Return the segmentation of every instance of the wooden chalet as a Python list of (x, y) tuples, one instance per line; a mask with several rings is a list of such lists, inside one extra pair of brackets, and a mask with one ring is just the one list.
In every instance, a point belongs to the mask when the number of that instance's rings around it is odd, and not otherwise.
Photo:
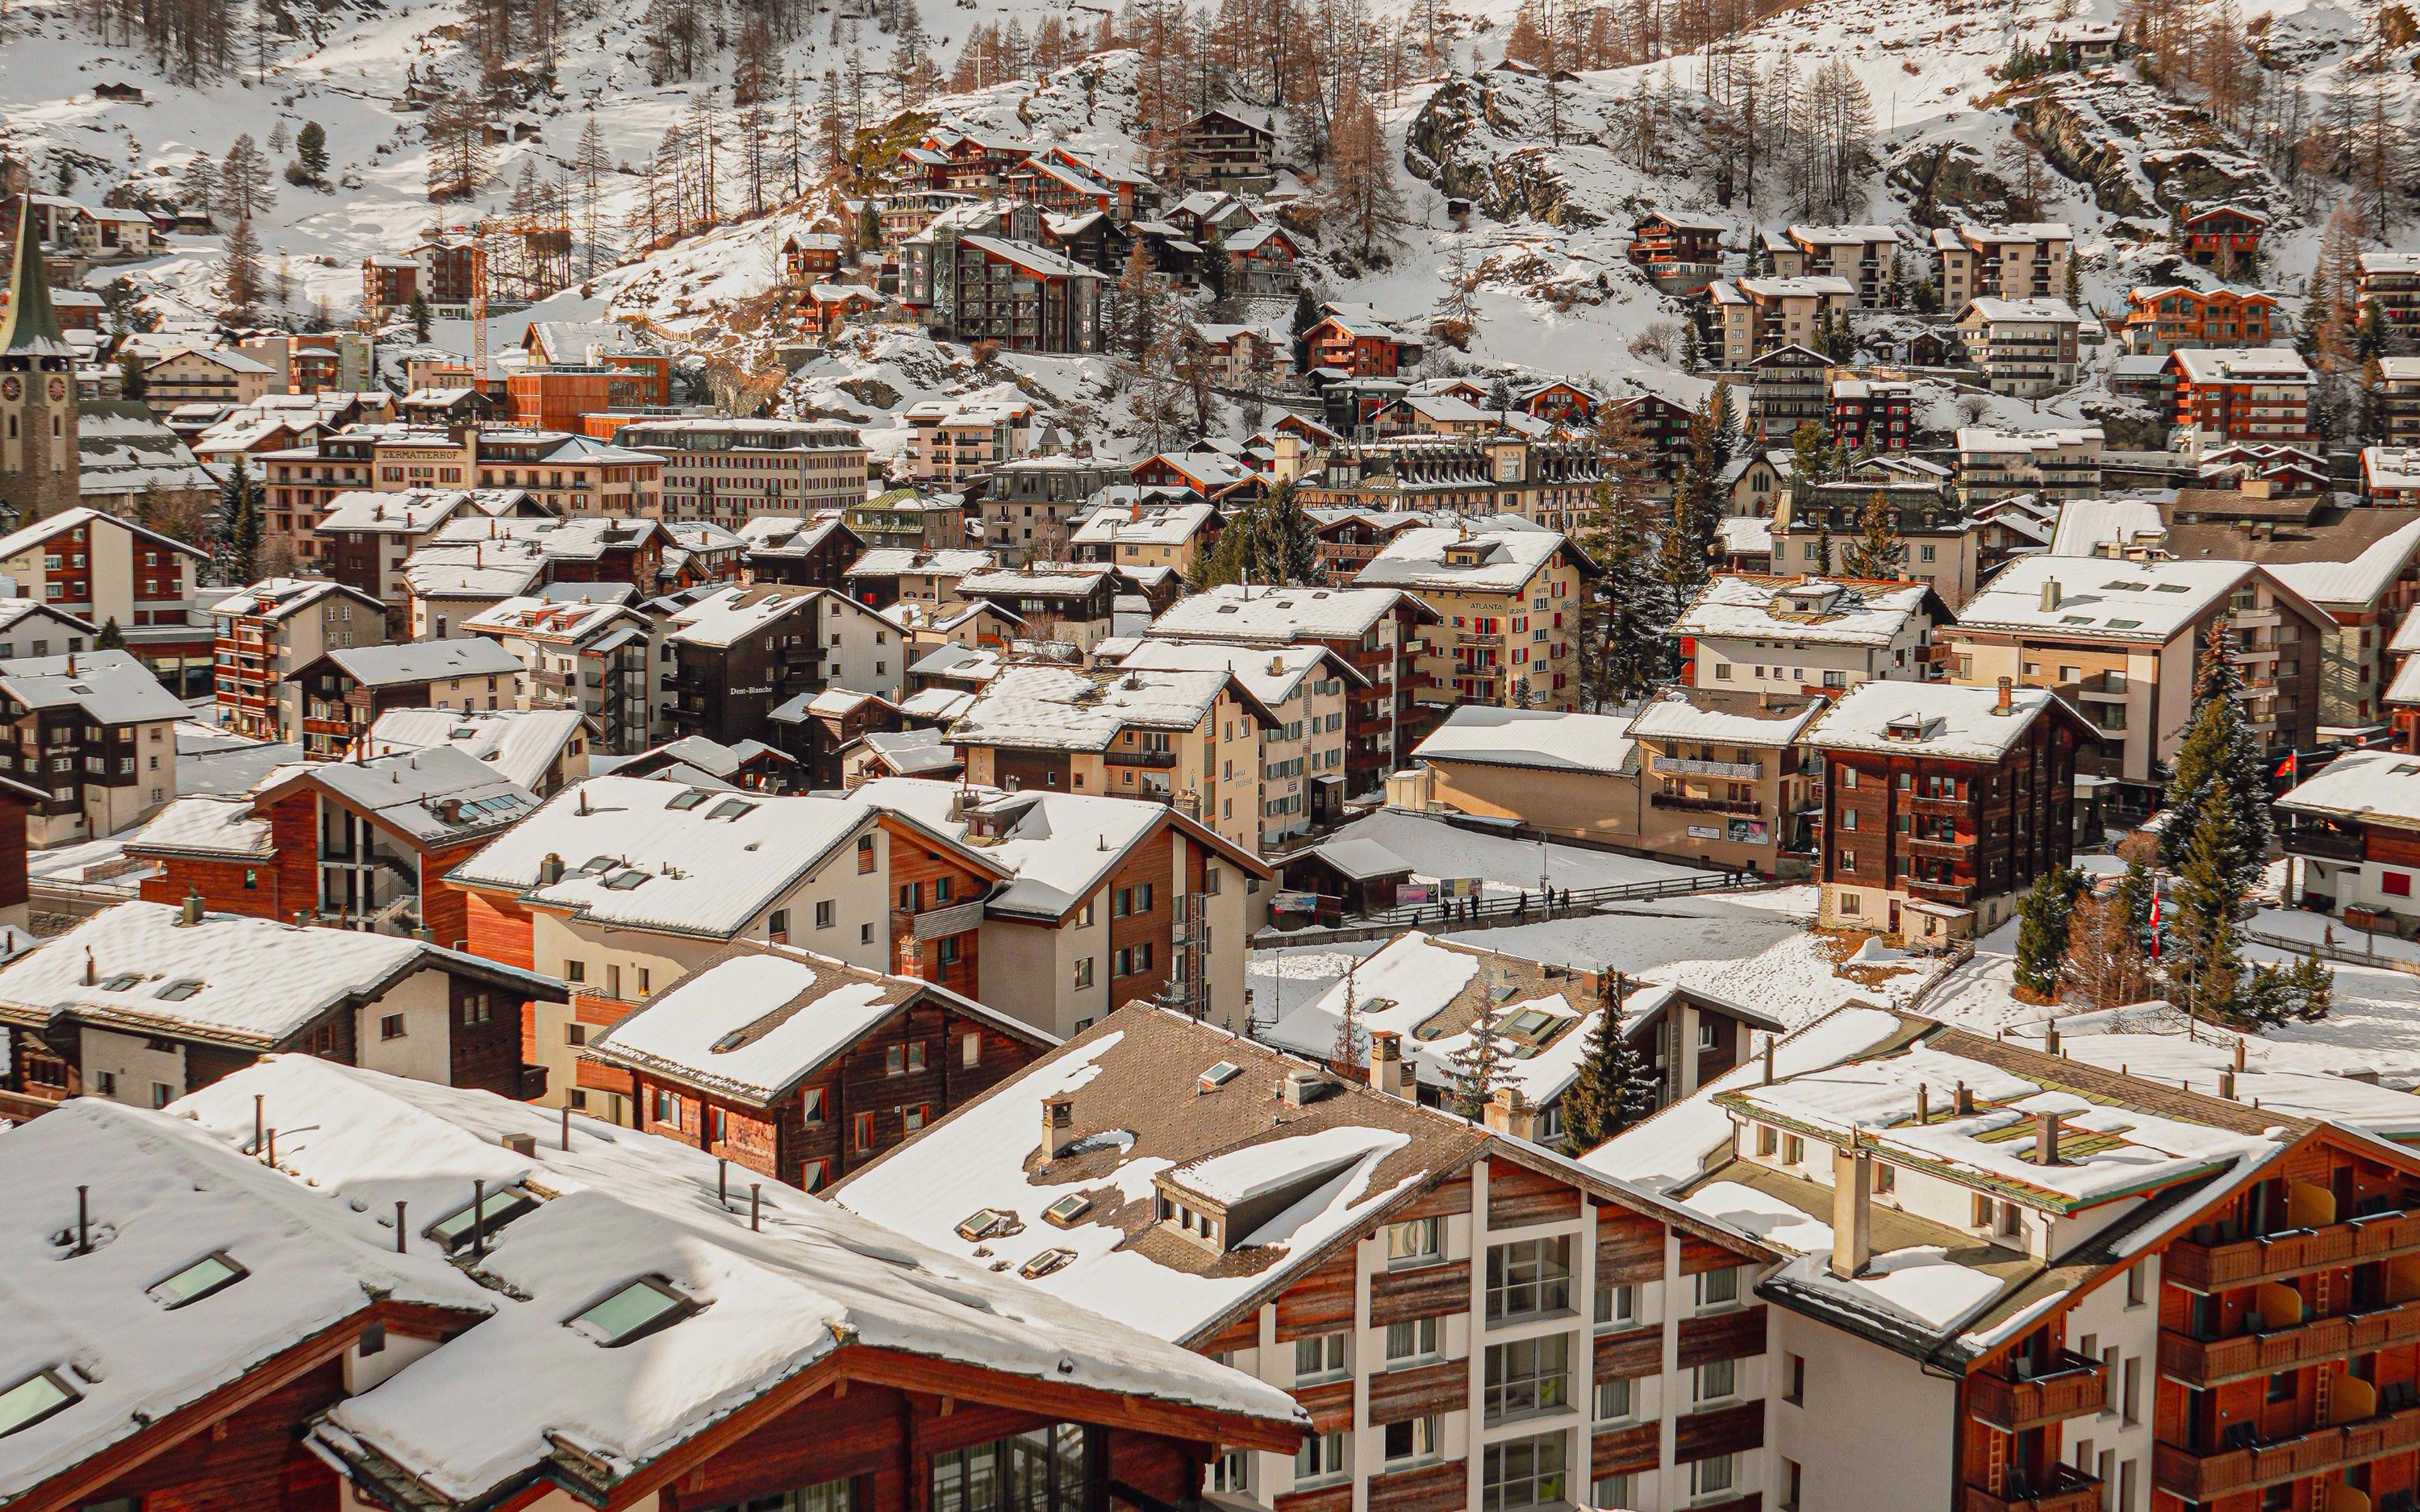
[(2017, 898), (2040, 876), (2067, 863), (2073, 850), (2076, 753), (2098, 733), (2063, 698), (2046, 688), (2016, 688), (2004, 677), (1996, 689), (1878, 679), (1855, 686), (1807, 735), (1824, 765), (1820, 868), (1823, 921), (1829, 926), (1883, 931), (1915, 944), (1984, 933), (2012, 915)]
[(1730, 228), (1728, 223), (1710, 218), (1652, 210), (1634, 223), (1627, 258), (1665, 293), (1699, 294), (1719, 275), (1722, 252), (1719, 239)]
[(543, 1079), (522, 1063), (525, 1001), (563, 999), (562, 983), (404, 935), (360, 933), (206, 911), (197, 895), (176, 906), (136, 900), (104, 911), (0, 969), (0, 1022), (9, 1052), (0, 1108), (22, 1119), (73, 1097), (103, 1098), (140, 1107), (158, 1108), (271, 1054), (307, 1055), (519, 1099), (538, 1094)]
[(594, 1039), (582, 1053), (583, 1083), (593, 1088), (620, 1072), (640, 1129), (686, 1142), (786, 1184), (813, 1192), (875, 1158), (1055, 1046), (1057, 1041), (931, 980), (873, 971), (796, 948), (740, 940)]
[[(1210, 1491), (1295, 1512), (1626, 1504), (1627, 1476), (1676, 1473), (1711, 1487), (1760, 1455), (1767, 1411), (1753, 1363), (1766, 1353), (1766, 1311), (1745, 1285), (1770, 1252), (1757, 1241), (1539, 1148), (1531, 1112), (1509, 1088), (1476, 1124), (1419, 1106), (1382, 1041), (1362, 1076), (1348, 1076), (1151, 1004), (1132, 1003), (836, 1186), (837, 1204), (960, 1255), (981, 1248), (1033, 1290), (1069, 1296), (1290, 1392), (1310, 1416), (1311, 1435), (1296, 1454), (1229, 1454), (1210, 1469)], [(1729, 1361), (1730, 1388), (1692, 1399), (1685, 1373)], [(1761, 1504), (1748, 1491), (1696, 1504), (1744, 1512)], [(1294, 1237), (1273, 1253), (1258, 1236), (1274, 1222)]]
[[(2250, 268), (2257, 260), (2260, 236), (2271, 220), (2267, 213), (2232, 202), (2197, 208), (2188, 207), (2178, 212), (2178, 233), (2187, 257), (2196, 265), (2214, 269), (2224, 277)], [(2226, 344), (2250, 346), (2258, 344), (2244, 341)]]
[[(1189, 1502), (1222, 1446), (1288, 1455), (1303, 1436), (1303, 1413), (1281, 1391), (968, 1262), (911, 1242), (775, 1181), (734, 1182), (726, 1165), (669, 1141), (617, 1139), (590, 1123), (481, 1096), (287, 1057), (192, 1097), (172, 1121), (97, 1105), (45, 1119), (0, 1188), (28, 1243), (58, 1228), (52, 1189), (73, 1174), (100, 1202), (57, 1264), (22, 1281), (49, 1326), (16, 1332), (0, 1350), (11, 1378), (38, 1381), (40, 1412), (0, 1454), (17, 1507), (50, 1512), (108, 1504), (442, 1512), (546, 1506), (654, 1508), (775, 1505), (825, 1512), (1142, 1512)], [(255, 1155), (262, 1106), (285, 1121), (274, 1165)], [(102, 1342), (137, 1370), (104, 1378), (89, 1353)], [(173, 1411), (134, 1407), (165, 1389)]]

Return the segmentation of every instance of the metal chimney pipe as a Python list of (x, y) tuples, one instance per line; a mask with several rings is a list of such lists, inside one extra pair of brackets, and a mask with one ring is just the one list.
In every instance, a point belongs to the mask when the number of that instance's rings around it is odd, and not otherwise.
[(401, 1254), (407, 1253), (407, 1240), (405, 1223), (406, 1201), (399, 1199), (396, 1203), (396, 1253)]
[(474, 1179), (474, 1201), (473, 1209), (473, 1257), (476, 1259), (484, 1256), (484, 1179)]

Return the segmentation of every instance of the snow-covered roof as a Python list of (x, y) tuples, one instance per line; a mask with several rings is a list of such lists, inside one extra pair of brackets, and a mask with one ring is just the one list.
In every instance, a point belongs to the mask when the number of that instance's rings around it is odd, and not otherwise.
[(1932, 590), (1926, 583), (1727, 575), (1713, 579), (1673, 626), (1672, 634), (1695, 637), (1779, 639), (1794, 642), (1889, 647), (1930, 608), (1942, 609)]
[(2220, 560), (2117, 561), (2054, 556), (2025, 557), (2010, 563), (1959, 612), (1960, 625), (1964, 628), (2045, 631), (2083, 639), (2163, 642), (2190, 630), (2202, 615), (2257, 569), (2247, 562)]
[(822, 589), (769, 586), (725, 587), (673, 615), (668, 639), (681, 643), (702, 647), (728, 647), (800, 609), (812, 612), (814, 602), (825, 594)]
[[(864, 800), (745, 794), (704, 795), (683, 783), (606, 775), (569, 784), (525, 820), (455, 868), (448, 880), (476, 887), (509, 889), (535, 905), (599, 924), (727, 938), (736, 934), (873, 822), (874, 810)], [(540, 878), (550, 856), (560, 861), (562, 875), (551, 883)]]
[(408, 535), (426, 534), (466, 510), (483, 518), (515, 514), (533, 507), (533, 496), (522, 488), (382, 491), (358, 490), (339, 494), (327, 505), (315, 529), (319, 534), (339, 531), (359, 531)]
[(392, 688), (418, 684), (476, 676), (516, 678), (523, 671), (521, 660), (494, 639), (476, 635), (446, 639), (334, 649), (325, 657), (358, 684), (371, 688)]
[(1013, 876), (987, 903), (987, 911), (1026, 918), (1061, 918), (1097, 892), (1135, 846), (1165, 823), (1173, 824), (1193, 840), (1242, 865), (1251, 875), (1269, 876), (1268, 867), (1165, 804), (1145, 800), (1027, 790), (1012, 794), (958, 782), (902, 778), (872, 779), (853, 791), (850, 797), (919, 821), (926, 829), (955, 839)]
[(368, 751), (379, 756), (446, 747), (483, 763), (506, 780), (534, 791), (548, 784), (568, 745), (583, 732), (586, 717), (571, 708), (467, 711), (396, 708), (381, 712), (366, 734)]
[(2157, 502), (2148, 498), (2123, 497), (2068, 501), (2060, 509), (2048, 554), (2056, 558), (2101, 557), (2103, 545), (2129, 546), (2160, 539), (2166, 534), (2166, 524)]
[(1416, 748), (1412, 755), (1422, 760), (1440, 759), (1607, 776), (1636, 773), (1636, 758), (1628, 717), (1497, 707), (1466, 703), (1455, 707), (1445, 722)]
[[(1582, 1165), (1657, 1192), (1669, 1192), (1694, 1181), (1731, 1150), (1733, 1120), (1714, 1100), (1718, 1093), (1759, 1083), (1764, 1074), (1761, 1057), (1739, 1066), (1579, 1158)], [(1876, 1050), (1904, 1032), (1905, 1021), (1897, 1013), (1875, 1008), (1851, 1006), (1836, 1009), (1775, 1042), (1774, 1069), (1776, 1078), (1824, 1068)]]
[(1961, 455), (2030, 455), (2037, 453), (2084, 446), (2098, 446), (2105, 438), (2100, 426), (2054, 428), (2029, 431), (1977, 426), (1962, 426), (1955, 433), (1956, 447)]
[[(1247, 647), (1218, 642), (1190, 642), (1146, 639), (1135, 642), (1116, 663), (1120, 668), (1151, 671), (1229, 671), (1273, 711), (1298, 694), (1305, 680), (1319, 672), (1324, 679), (1341, 679), (1364, 687), (1369, 680), (1334, 651), (1319, 645), (1294, 645), (1275, 648)], [(1095, 656), (1102, 655), (1102, 642), (1094, 647)]]
[(250, 795), (199, 795), (174, 798), (149, 822), (126, 839), (129, 850), (266, 860), (274, 855), (274, 842), (269, 818), (256, 815)]
[(2313, 376), (2300, 352), (2289, 347), (2252, 348), (2180, 348), (2170, 353), (2169, 362), (2191, 382), (2201, 384), (2223, 382), (2308, 382)]
[(1108, 749), (1122, 732), (1133, 728), (1177, 732), (1193, 732), (1211, 713), (1222, 692), (1237, 681), (1228, 671), (1124, 671), (1089, 672), (1068, 667), (1023, 664), (1009, 666), (988, 683), (949, 732), (959, 745), (1095, 751)]
[[(1321, 1060), (1334, 1053), (1348, 995), (1363, 1033), (1395, 1032), (1404, 1059), (1428, 1087), (1443, 1088), (1456, 1084), (1456, 1054), (1467, 1054), (1481, 1011), (1493, 1007), (1497, 1033), (1504, 1035), (1503, 1084), (1518, 1088), (1533, 1106), (1549, 1105), (1576, 1079), (1604, 1008), (1575, 971), (1412, 931), (1398, 935), (1314, 999), (1285, 1011), (1262, 1036), (1269, 1044)], [(1624, 1000), (1623, 1023), (1628, 1026), (1670, 999), (1676, 990), (1664, 984), (1639, 984)]]
[(1410, 872), (1410, 863), (1375, 840), (1363, 838), (1343, 838), (1324, 842), (1297, 855), (1315, 856), (1344, 876), (1357, 880), (1366, 880)]
[[(2161, 1112), (2122, 1095), (2132, 1078), (2103, 1077), (2092, 1099), (2077, 1095), (2068, 1078), (2046, 1073), (2059, 1059), (1945, 1027), (1900, 1050), (1725, 1090), (1714, 1101), (1745, 1117), (1845, 1139), (1854, 1130), (1860, 1144), (1897, 1163), (2055, 1213), (2216, 1174), (2245, 1161), (2264, 1159), (2284, 1147), (2283, 1121), (2244, 1104), (2230, 1107), (2218, 1099), (2163, 1099)], [(2037, 1112), (2057, 1112), (2067, 1131), (2096, 1137), (2063, 1143), (2056, 1164), (2036, 1164), (2031, 1138), (2009, 1139), (2000, 1131), (2021, 1126), (2030, 1134)], [(1916, 1120), (1918, 1088), (1926, 1090), (1931, 1117), (1921, 1125)], [(1974, 1114), (1955, 1113), (1960, 1086), (1974, 1099)], [(2021, 1069), (2046, 1063), (2030, 1076)]]
[(2316, 776), (2303, 781), (2275, 800), (2275, 807), (2288, 811), (2353, 822), (2373, 822), (2402, 827), (2420, 827), (2420, 757), (2389, 751), (2354, 751), (2336, 758)]
[[(2370, 487), (2381, 489), (2420, 489), (2420, 447), (2368, 446), (2362, 450), (2363, 477)], [(0, 557), (9, 554), (0, 542)]]
[(1139, 505), (1109, 506), (1094, 510), (1070, 536), (1072, 543), (1097, 544), (1180, 545), (1189, 541), (1218, 515), (1217, 506), (1204, 501), (1189, 503), (1146, 507)]
[(185, 707), (137, 657), (122, 649), (0, 660), (0, 695), (31, 711), (73, 706), (98, 724), (116, 725), (183, 718)]
[(865, 550), (845, 572), (845, 578), (887, 578), (911, 574), (958, 578), (970, 573), (989, 571), (997, 566), (997, 555), (992, 550), (978, 548), (946, 548), (934, 551), (909, 548), (877, 548)]
[(2044, 688), (2024, 687), (2011, 689), (2009, 712), (1999, 712), (1999, 689), (1938, 683), (1875, 679), (1851, 688), (1815, 726), (1808, 738), (1818, 748), (1976, 761), (1996, 761), (2009, 750), (2036, 718), (2054, 706), (2067, 707), (2055, 693)]
[(0, 539), (0, 560), (19, 555), (70, 530), (94, 526), (122, 530), (140, 539), (147, 548), (167, 548), (195, 559), (205, 559), (209, 554), (187, 543), (89, 507), (78, 506), (39, 518)]
[[(282, 1111), (279, 1152), (287, 1206), (309, 1207), (373, 1241), (400, 1199), (413, 1216), (458, 1211), (476, 1180), (537, 1197), (535, 1207), (489, 1231), (476, 1262), (490, 1317), (334, 1406), (315, 1427), (312, 1446), (398, 1497), (485, 1505), (537, 1472), (593, 1480), (583, 1498), (651, 1488), (670, 1452), (856, 1345), (1089, 1391), (1233, 1412), (1281, 1425), (1301, 1421), (1301, 1411), (1279, 1389), (922, 1245), (779, 1182), (762, 1182), (758, 1227), (752, 1228), (746, 1198), (725, 1199), (716, 1159), (676, 1141), (635, 1134), (574, 1117), (566, 1150), (554, 1110), (298, 1057), (283, 1057), (230, 1076), (177, 1104), (205, 1135), (234, 1146), (250, 1136), (255, 1097)], [(613, 1348), (565, 1321), (644, 1277), (659, 1277), (697, 1310)], [(412, 1250), (434, 1256), (435, 1242), (414, 1236)]]
[(1273, 588), (1223, 583), (1180, 600), (1152, 623), (1151, 633), (1159, 638), (1236, 640), (1265, 643), (1362, 637), (1400, 606), (1409, 603), (1420, 609), (1422, 618), (1435, 618), (1432, 611), (1401, 590), (1382, 587)]
[(1785, 748), (1798, 742), (1827, 704), (1823, 698), (1781, 696), (1765, 701), (1753, 694), (1737, 694), (1707, 689), (1674, 689), (1643, 704), (1630, 721), (1629, 736), (1636, 741), (1667, 742), (1699, 742), (1758, 748)]
[[(1355, 575), (1356, 586), (1449, 589), (1500, 593), (1520, 591), (1566, 544), (1562, 534), (1549, 530), (1480, 529), (1491, 522), (1474, 521), (1471, 529), (1435, 527), (1407, 529), (1398, 534)], [(1450, 554), (1462, 546), (1477, 548), (1478, 562), (1466, 566), (1450, 561)]]
[[(1293, 1073), (1322, 1074), (1316, 1064), (1140, 1002), (1127, 1007), (843, 1181), (833, 1192), (837, 1203), (915, 1237), (964, 1255), (978, 1242), (1018, 1274), (1044, 1250), (1065, 1250), (1063, 1262), (1028, 1284), (1167, 1338), (1199, 1342), (1484, 1154), (1550, 1173), (1606, 1200), (1670, 1219), (1751, 1257), (1763, 1254), (1753, 1241), (1527, 1143), (1508, 1139), (1404, 1098), (1344, 1083), (1272, 1120), (1268, 1088)], [(1246, 1217), (1257, 1202), (1265, 1213), (1211, 1244), (1150, 1241), (1160, 1221), (1151, 1197), (1162, 1184)], [(1042, 1099), (1067, 1099), (1072, 1142), (1055, 1158), (1035, 1163)], [(958, 1239), (957, 1227), (985, 1208), (1013, 1211), (1024, 1228)]]
[(507, 984), (527, 996), (561, 999), (565, 989), (552, 980), (410, 937), (298, 925), (248, 916), (207, 912), (199, 923), (183, 925), (179, 906), (135, 901), (96, 914), (37, 950), (0, 966), (0, 1019), (39, 1026), (63, 1014), (80, 1023), (264, 1049), (276, 1045), (341, 1006), (374, 1003), (405, 976), (430, 966)]
[(213, 615), (283, 621), (333, 596), (345, 596), (383, 612), (383, 604), (349, 586), (329, 579), (272, 578), (260, 580), (220, 599), (209, 609)]
[(1856, 285), (1846, 278), (1835, 275), (1810, 275), (1796, 277), (1744, 277), (1735, 281), (1738, 291), (1753, 299), (1784, 300), (1805, 298), (1826, 299), (1854, 299), (1857, 293)]
[(486, 635), (576, 643), (615, 623), (628, 620), (631, 612), (627, 607), (628, 585), (614, 585), (625, 592), (604, 600), (567, 600), (559, 596), (522, 595), (506, 598), (459, 623), (461, 630)]
[(590, 1042), (586, 1056), (759, 1107), (768, 1107), (880, 1025), (919, 1001), (936, 1001), (954, 1017), (974, 1020), (1022, 1041), (1047, 1045), (1050, 1038), (967, 998), (920, 979), (884, 974), (800, 949), (750, 941), (737, 941)]
[[(0, 1170), (0, 1243), (10, 1253), (8, 1326), (0, 1332), (0, 1379), (15, 1384), (53, 1371), (77, 1394), (61, 1411), (0, 1437), (0, 1500), (13, 1500), (134, 1440), (169, 1414), (238, 1382), (264, 1362), (365, 1315), (379, 1299), (446, 1309), (466, 1325), (496, 1310), (501, 1299), (445, 1263), (428, 1244), (402, 1256), (373, 1216), (312, 1192), (240, 1147), (252, 1134), (247, 1111), (240, 1134), (204, 1129), (178, 1116), (84, 1096), (8, 1132)], [(240, 1280), (180, 1307), (157, 1300), (159, 1283), (216, 1254), (243, 1268)], [(96, 1245), (82, 1256), (58, 1246), (62, 1196), (82, 1185), (95, 1193)]]
[(1988, 324), (2009, 323), (2043, 323), (2078, 324), (2082, 318), (2075, 310), (2062, 300), (2048, 298), (2030, 298), (2015, 300), (1983, 296), (1972, 300), (1958, 318), (1962, 325), (1969, 315)]
[(737, 532), (750, 554), (798, 556), (809, 554), (834, 532), (846, 529), (840, 512), (828, 512), (812, 517), (787, 516), (754, 516), (741, 522)]
[(348, 762), (302, 762), (272, 771), (256, 789), (256, 799), (265, 804), (290, 784), (303, 781), (319, 787), (410, 840), (426, 846), (465, 839), (519, 821), (536, 806), (535, 794), (466, 751), (447, 746), (377, 755), (361, 754)]
[(2312, 603), (2322, 607), (2340, 606), (2365, 609), (2377, 603), (2401, 577), (2420, 547), (2420, 519), (2415, 519), (2371, 544), (2350, 562), (2266, 562), (2266, 569), (2278, 580)]
[[(920, 777), (957, 770), (964, 763), (942, 731), (931, 728), (913, 728), (893, 732), (870, 731), (860, 737), (860, 743), (898, 776)], [(970, 699), (968, 694), (948, 695), (962, 700)]]
[[(958, 1226), (982, 1208), (1009, 1210), (1023, 1223), (1022, 1232), (990, 1234), (981, 1242), (1016, 1275), (1045, 1250), (1067, 1250), (1066, 1263), (1024, 1284), (1172, 1341), (1194, 1338), (1237, 1309), (1282, 1286), (1437, 1178), (1461, 1168), (1487, 1144), (1484, 1133), (1408, 1102), (1351, 1089), (1311, 1103), (1272, 1130), (1266, 1087), (1302, 1061), (1156, 1008), (1136, 1004), (846, 1179), (833, 1193), (836, 1203), (918, 1240), (966, 1256), (974, 1246), (955, 1236)], [(1205, 1159), (1250, 1149), (1267, 1152), (1230, 1168), (1193, 1173), (1220, 1196), (1260, 1189), (1269, 1168), (1305, 1189), (1302, 1198), (1234, 1242), (1249, 1262), (1194, 1244), (1137, 1244), (1156, 1224), (1151, 1198), (1156, 1179)], [(1075, 1149), (1032, 1169), (1042, 1098), (1070, 1098)], [(1040, 1222), (1043, 1211), (1072, 1196), (1092, 1200), (1064, 1224)], [(1221, 1064), (1240, 1069), (1215, 1089), (1204, 1090), (1203, 1073)]]

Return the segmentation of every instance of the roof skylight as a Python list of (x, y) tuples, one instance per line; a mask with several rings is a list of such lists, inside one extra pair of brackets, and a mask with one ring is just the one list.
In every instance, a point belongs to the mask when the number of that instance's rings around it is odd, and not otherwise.
[(564, 1324), (605, 1348), (617, 1348), (665, 1329), (699, 1310), (702, 1304), (675, 1288), (669, 1281), (658, 1276), (643, 1276), (588, 1307)]
[(171, 1311), (199, 1301), (235, 1284), (249, 1274), (245, 1268), (223, 1253), (213, 1252), (147, 1289), (147, 1295)]
[(1215, 1091), (1241, 1074), (1242, 1067), (1230, 1061), (1221, 1060), (1203, 1072), (1199, 1080), (1200, 1089), (1204, 1092)]
[(44, 1369), (0, 1393), (0, 1438), (39, 1422), (77, 1401), (79, 1394), (53, 1370)]
[(504, 1186), (489, 1192), (475, 1204), (480, 1220), (474, 1227), (474, 1204), (468, 1204), (435, 1221), (423, 1230), (425, 1236), (434, 1240), (449, 1252), (458, 1251), (471, 1243), (475, 1232), (490, 1237), (515, 1220), (536, 1209), (538, 1199), (525, 1189), (518, 1186)]

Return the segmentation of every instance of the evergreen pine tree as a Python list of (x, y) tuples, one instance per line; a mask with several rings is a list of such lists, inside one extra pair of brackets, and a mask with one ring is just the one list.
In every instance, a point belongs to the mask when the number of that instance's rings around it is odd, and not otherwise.
[[(1504, 1084), (1505, 1051), (1492, 991), (1485, 993), (1466, 1041), (1449, 1056), (1455, 1112), (1474, 1122), (1480, 1122), (1497, 1089)], [(1492, 973), (1485, 980), (1492, 985)]]
[(239, 220), (227, 240), (225, 250), (226, 317), (239, 324), (250, 323), (262, 292), (259, 244), (249, 217)]
[(125, 647), (125, 638), (116, 619), (113, 615), (105, 620), (94, 640), (94, 649), (98, 651), (119, 650)]
[(2240, 867), (2240, 840), (2228, 781), (2223, 774), (2214, 779), (2194, 826), (2172, 896), (2175, 905), (2174, 949), (2166, 961), (2170, 997), (2196, 1017), (2232, 1026), (2240, 1021), (2242, 926), (2237, 916), (2244, 898)]
[(248, 471), (246, 456), (239, 452), (221, 491), (220, 511), (215, 532), (216, 555), (221, 581), (230, 585), (246, 585), (255, 580), (260, 534), (257, 494)]
[(1614, 997), (1596, 1017), (1578, 1079), (1564, 1092), (1561, 1103), (1569, 1149), (1579, 1153), (1593, 1149), (1653, 1112), (1657, 1092), (1654, 1079), (1643, 1057), (1622, 1036), (1620, 1026), (1628, 988), (1627, 980), (1617, 974)]
[(330, 165), (325, 129), (314, 120), (304, 123), (296, 140), (297, 163), (315, 184), (324, 180)]
[(2015, 984), (2045, 999), (2054, 996), (2059, 984), (2061, 965), (2068, 945), (2071, 919), (2078, 899), (2087, 888), (2083, 872), (2071, 867), (2059, 867), (2042, 874), (2021, 901), (2014, 971)]
[(1596, 486), (1593, 509), (1580, 533), (1580, 547), (1603, 568), (1603, 575), (1590, 589), (1593, 625), (1584, 626), (1583, 665), (1587, 688), (1599, 708), (1640, 700), (1668, 675), (1670, 663), (1669, 631), (1679, 607), (1658, 572), (1635, 505), (1621, 497), (1617, 486), (1608, 481)]
[(2202, 825), (2214, 785), (2223, 778), (2232, 811), (2227, 830), (2235, 846), (2227, 861), (2232, 887), (2246, 894), (2259, 883), (2272, 830), (2268, 801), (2269, 763), (2239, 699), (2244, 685), (2230, 655), (2223, 617), (2214, 618), (2205, 638), (2194, 685), (2195, 715), (2174, 760), (2164, 800), (2171, 815), (2161, 838), (2161, 860), (2172, 870), (2180, 870)]
[(409, 306), (409, 314), (414, 339), (426, 344), (430, 338), (431, 307), (424, 293), (415, 289)]

